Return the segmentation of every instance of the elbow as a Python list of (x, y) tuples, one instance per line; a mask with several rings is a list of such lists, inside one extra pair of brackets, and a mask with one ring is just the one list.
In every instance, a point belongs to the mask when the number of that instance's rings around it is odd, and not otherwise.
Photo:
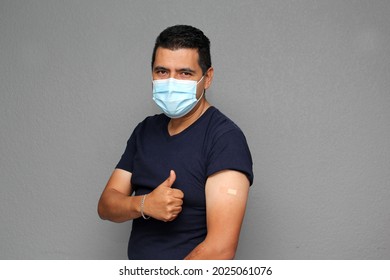
[(188, 256), (184, 259), (189, 260), (231, 260), (235, 258), (236, 247), (228, 246), (224, 244), (217, 242), (204, 241), (194, 248)]
[(101, 218), (99, 219), (106, 220), (103, 209), (102, 208), (99, 203), (97, 210), (98, 216)]
[(233, 260), (235, 258), (235, 254), (236, 252), (235, 248), (226, 248), (226, 249), (219, 253), (221, 261), (222, 260)]
[(99, 218), (102, 220), (106, 220), (106, 219), (104, 215), (100, 210), (98, 207), (98, 212), (97, 210)]
[(199, 255), (201, 255), (201, 258), (207, 259), (220, 260), (234, 260), (235, 256), (238, 245), (238, 239), (234, 238), (230, 235), (226, 236), (217, 236), (209, 234), (201, 245), (203, 246), (198, 246)]
[(232, 244), (228, 245), (229, 244), (220, 244), (218, 247), (218, 245), (214, 247), (215, 257), (216, 255), (215, 259), (224, 260), (233, 260), (235, 257), (237, 246)]
[(238, 245), (238, 240), (235, 238), (221, 238), (217, 241), (218, 240), (214, 240), (213, 245), (214, 243), (214, 249), (218, 257), (218, 259), (223, 260), (233, 260), (235, 257), (236, 252)]
[(100, 198), (97, 209), (98, 216), (103, 220), (106, 220), (117, 223), (121, 223), (127, 221), (127, 220), (121, 217), (115, 209), (115, 208), (112, 204), (110, 199), (104, 199)]
[(101, 198), (98, 203), (97, 210), (98, 215), (102, 220), (106, 220), (108, 219), (107, 214), (106, 208), (103, 201), (102, 200)]

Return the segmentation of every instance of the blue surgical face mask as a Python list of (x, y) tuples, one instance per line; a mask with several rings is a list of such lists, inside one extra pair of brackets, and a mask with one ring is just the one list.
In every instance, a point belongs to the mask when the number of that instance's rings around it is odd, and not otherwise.
[(203, 97), (204, 91), (199, 99), (196, 98), (197, 84), (202, 80), (204, 76), (198, 81), (188, 80), (180, 80), (172, 78), (159, 80), (153, 80), (153, 99), (157, 105), (164, 113), (166, 115), (171, 118), (179, 118), (185, 115), (193, 109), (201, 98)]

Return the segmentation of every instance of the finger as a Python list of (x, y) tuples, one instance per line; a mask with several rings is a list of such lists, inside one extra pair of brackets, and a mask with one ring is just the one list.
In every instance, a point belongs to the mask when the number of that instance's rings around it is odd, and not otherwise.
[(172, 194), (174, 198), (182, 199), (184, 198), (184, 194), (181, 190), (177, 189), (172, 189)]
[(177, 213), (172, 214), (170, 218), (168, 219), (167, 220), (167, 221), (171, 221), (175, 220), (178, 216), (180, 212), (180, 211)]
[(176, 205), (178, 206), (182, 206), (184, 202), (183, 203), (183, 199), (179, 199), (176, 201)]
[(173, 169), (172, 171), (171, 169), (170, 174), (166, 181), (166, 186), (168, 187), (172, 187), (172, 186), (176, 179), (176, 175)]

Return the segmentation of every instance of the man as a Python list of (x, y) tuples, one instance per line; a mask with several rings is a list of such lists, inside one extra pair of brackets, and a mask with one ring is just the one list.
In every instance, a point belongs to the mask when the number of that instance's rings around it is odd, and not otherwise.
[(247, 201), (249, 186), (253, 183), (252, 161), (249, 149), (244, 135), (236, 125), (206, 100), (205, 92), (212, 83), (214, 71), (211, 64), (209, 39), (199, 30), (190, 26), (178, 25), (167, 28), (157, 37), (152, 58), (153, 99), (164, 114), (148, 117), (136, 127), (127, 143), (127, 147), (111, 176), (99, 200), (98, 211), (100, 217), (114, 222), (134, 221), (128, 247), (128, 259), (232, 259), (235, 255)]

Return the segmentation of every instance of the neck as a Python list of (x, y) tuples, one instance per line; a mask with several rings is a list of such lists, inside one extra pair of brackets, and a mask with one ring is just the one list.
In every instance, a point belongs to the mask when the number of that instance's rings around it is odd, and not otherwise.
[(202, 116), (207, 109), (211, 106), (205, 98), (202, 98), (198, 103), (196, 107), (189, 113), (186, 115), (180, 118), (175, 119), (171, 119), (168, 125), (168, 131), (171, 136), (178, 134), (183, 131), (191, 125)]

